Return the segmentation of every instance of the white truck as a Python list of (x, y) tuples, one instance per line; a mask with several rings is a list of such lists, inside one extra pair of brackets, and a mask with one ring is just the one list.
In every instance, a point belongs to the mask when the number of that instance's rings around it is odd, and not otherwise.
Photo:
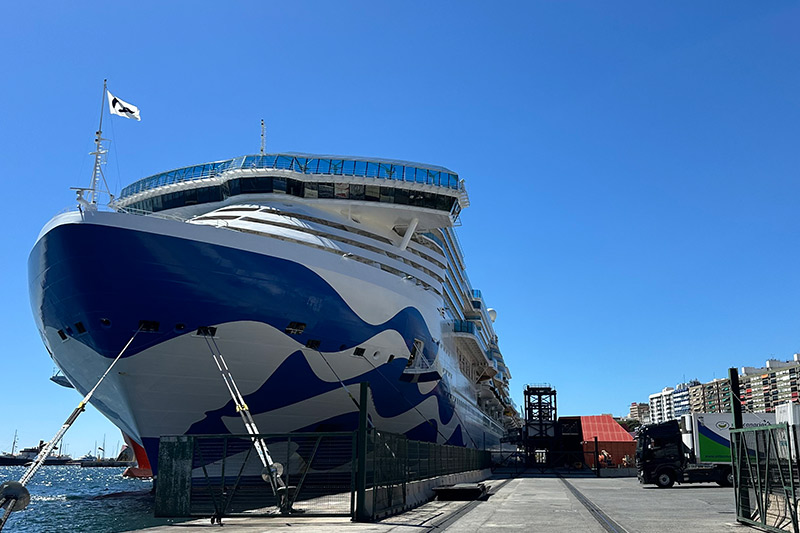
[[(662, 423), (644, 426), (640, 429), (637, 438), (636, 463), (640, 482), (644, 484), (655, 484), (663, 488), (671, 487), (675, 483), (715, 482), (723, 486), (731, 486), (733, 481), (731, 467), (730, 430), (733, 424), (732, 413), (692, 413), (682, 416), (680, 422), (675, 420)], [(744, 413), (742, 426), (747, 427), (775, 424), (775, 415), (770, 413)]]

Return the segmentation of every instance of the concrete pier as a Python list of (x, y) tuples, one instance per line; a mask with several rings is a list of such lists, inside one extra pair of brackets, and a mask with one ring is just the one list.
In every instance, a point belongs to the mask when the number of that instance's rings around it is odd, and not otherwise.
[[(733, 490), (712, 484), (677, 485), (671, 490), (639, 485), (635, 478), (565, 478), (523, 475), (514, 478), (494, 477), (486, 481), (491, 487), (489, 496), (472, 502), (454, 501), (433, 501), (402, 514), (374, 523), (355, 523), (346, 518), (305, 518), (301, 516), (266, 518), (223, 518), (224, 531), (228, 533), (274, 531), (311, 532), (367, 532), (422, 533), (429, 531), (504, 533), (511, 531), (534, 531), (538, 533), (574, 532), (597, 533), (718, 533), (751, 530), (736, 523)], [(146, 533), (175, 533), (206, 532), (220, 527), (206, 519), (147, 529)]]

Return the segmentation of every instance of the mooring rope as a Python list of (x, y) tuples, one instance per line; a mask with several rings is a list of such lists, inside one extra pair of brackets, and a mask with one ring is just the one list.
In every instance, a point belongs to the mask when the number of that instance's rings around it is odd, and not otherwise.
[[(85, 409), (86, 405), (99, 386), (122, 356), (142, 329), (141, 324), (140, 326), (109, 366), (91, 390), (87, 393), (56, 434), (46, 445), (42, 447), (37, 456), (18, 482), (7, 482), (3, 484), (2, 493), (0, 493), (0, 507), (7, 506), (6, 510), (0, 522), (0, 530), (1, 532), (12, 511), (21, 510), (29, 503), (30, 497), (25, 485), (29, 482), (44, 463), (50, 453), (61, 440), (67, 431)], [(17, 510), (17, 501), (24, 501), (23, 505)]]

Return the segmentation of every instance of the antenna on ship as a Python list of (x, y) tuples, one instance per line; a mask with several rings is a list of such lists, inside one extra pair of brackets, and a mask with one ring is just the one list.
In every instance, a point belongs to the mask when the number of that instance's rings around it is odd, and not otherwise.
[[(107, 90), (107, 79), (104, 79), (99, 126), (95, 136), (95, 150), (89, 154), (94, 156), (94, 162), (91, 181), (89, 188), (71, 188), (76, 191), (78, 204), (87, 209), (97, 210), (97, 198), (98, 192), (106, 192), (110, 198), (111, 203), (115, 197), (110, 192), (103, 171), (103, 166), (106, 162), (106, 155), (109, 151), (103, 147), (102, 142), (109, 140), (102, 138), (102, 133), (103, 113), (105, 106)], [(98, 191), (98, 184), (101, 179), (105, 187), (105, 191)], [(84, 193), (88, 193), (88, 200), (84, 197)]]
[(260, 155), (263, 156), (265, 155), (265, 149), (266, 135), (265, 124), (264, 119), (261, 119), (261, 140)]

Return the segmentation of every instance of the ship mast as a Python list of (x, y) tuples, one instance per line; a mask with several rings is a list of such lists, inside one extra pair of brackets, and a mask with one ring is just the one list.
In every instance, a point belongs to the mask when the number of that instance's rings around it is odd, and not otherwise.
[[(102, 142), (109, 140), (102, 138), (102, 132), (103, 114), (105, 106), (107, 90), (107, 79), (104, 79), (99, 126), (95, 136), (95, 150), (89, 154), (94, 156), (94, 161), (90, 186), (87, 188), (73, 188), (77, 194), (77, 199), (80, 205), (87, 209), (96, 210), (97, 206), (98, 192), (106, 192), (110, 199), (109, 203), (113, 201), (113, 196), (110, 192), (103, 171), (103, 166), (106, 162), (107, 149), (103, 147)], [(105, 190), (98, 190), (98, 186), (102, 180)], [(84, 193), (88, 193), (88, 200), (84, 197)]]

